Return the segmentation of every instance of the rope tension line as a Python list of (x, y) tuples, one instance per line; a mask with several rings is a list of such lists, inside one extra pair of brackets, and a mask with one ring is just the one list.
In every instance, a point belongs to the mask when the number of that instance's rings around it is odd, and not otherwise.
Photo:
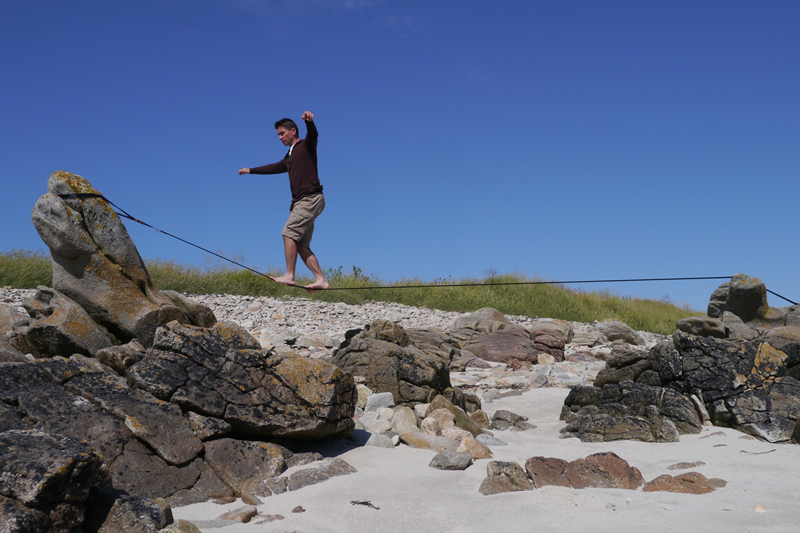
[[(679, 277), (590, 280), (544, 281), (468, 283), (417, 285), (368, 286), (362, 287), (331, 287), (327, 289), (314, 289), (314, 291), (330, 291), (392, 289), (431, 288), (478, 287), (495, 286), (569, 284), (609, 283), (630, 282), (679, 281), (702, 280), (719, 280), (732, 278), (732, 276), (707, 276), (705, 277)], [(184, 239), (155, 227), (134, 217), (99, 193), (73, 193), (56, 195), (63, 199), (84, 199), (95, 198), (104, 201), (118, 210), (117, 215), (143, 225), (203, 251), (273, 281), (270, 276)], [(766, 291), (794, 305), (799, 304), (767, 288)], [(305, 288), (299, 285), (286, 285), (288, 287)]]

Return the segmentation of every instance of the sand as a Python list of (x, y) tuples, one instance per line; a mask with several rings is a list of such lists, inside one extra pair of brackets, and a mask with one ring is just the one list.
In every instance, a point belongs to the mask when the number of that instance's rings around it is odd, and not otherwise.
[[(477, 491), (486, 474), (487, 459), (476, 461), (466, 471), (441, 471), (428, 466), (435, 453), (402, 445), (392, 449), (363, 446), (364, 434), (358, 431), (351, 441), (342, 440), (314, 447), (325, 456), (339, 456), (358, 470), (355, 474), (339, 477), (293, 492), (266, 497), (258, 508), (259, 516), (249, 523), (200, 529), (217, 533), (255, 532), (394, 532), (413, 533), (436, 532), (550, 532), (580, 530), (623, 533), (647, 531), (672, 532), (800, 532), (800, 490), (800, 445), (765, 443), (728, 428), (706, 427), (700, 434), (682, 436), (679, 443), (656, 444), (628, 441), (601, 443), (581, 443), (577, 438), (559, 439), (559, 430), (565, 425), (558, 418), (567, 388), (540, 388), (483, 405), (489, 415), (499, 408), (527, 416), (537, 428), (519, 432), (495, 430), (494, 434), (509, 445), (491, 447), (495, 460), (514, 461), (523, 466), (527, 458), (535, 456), (556, 457), (571, 461), (594, 453), (611, 451), (639, 469), (647, 482), (661, 475), (697, 471), (709, 478), (722, 478), (728, 485), (709, 494), (695, 495), (615, 489), (574, 489), (559, 487), (545, 487), (530, 491), (484, 496)], [(210, 502), (173, 509), (174, 518), (205, 522), (245, 504), (237, 502), (221, 505)], [(667, 470), (677, 463), (701, 461), (706, 464), (687, 470)], [(285, 519), (267, 523), (254, 523), (266, 515), (282, 515)], [(367, 501), (379, 509), (355, 504), (351, 501)], [(306, 512), (292, 513), (295, 507), (302, 506)]]

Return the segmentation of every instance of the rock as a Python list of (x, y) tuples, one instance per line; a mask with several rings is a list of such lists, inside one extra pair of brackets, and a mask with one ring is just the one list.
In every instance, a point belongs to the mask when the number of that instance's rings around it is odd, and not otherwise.
[[(12, 430), (0, 434), (0, 494), (9, 499), (14, 500), (19, 504), (3, 500), (2, 515), (11, 514), (4, 522), (9, 523), (47, 525), (54, 531), (68, 531), (83, 524), (84, 505), (90, 490), (99, 481), (102, 458), (87, 445), (74, 438), (28, 430)], [(30, 511), (20, 507), (27, 507)]]
[(612, 452), (592, 454), (586, 458), (568, 462), (558, 459), (539, 457), (532, 457), (526, 461), (525, 470), (536, 488), (546, 485), (553, 485), (571, 487), (575, 489), (590, 488), (616, 488), (634, 490), (641, 486), (644, 482), (640, 472), (637, 468), (631, 466), (625, 461)]
[(448, 438), (454, 439), (460, 442), (466, 438), (472, 438), (473, 436), (470, 432), (454, 426), (450, 427), (442, 428), (441, 435)]
[(471, 454), (451, 451), (443, 451), (436, 454), (429, 464), (429, 467), (435, 468), (441, 470), (464, 470), (472, 464), (473, 458)]
[(454, 439), (440, 436), (429, 435), (418, 431), (419, 432), (410, 432), (400, 435), (400, 440), (404, 443), (410, 446), (422, 449), (427, 449), (439, 452), (444, 450), (457, 451), (460, 447), (460, 442)]
[(722, 338), (726, 338), (726, 329), (725, 325), (721, 320), (702, 315), (701, 316), (691, 317), (680, 319), (676, 324), (676, 328), (688, 334), (711, 337)]
[(530, 338), (530, 334), (524, 329), (507, 329), (476, 337), (461, 346), (462, 350), (466, 350), (487, 361), (508, 363), (516, 359), (534, 364), (538, 362), (537, 355), (539, 351), (534, 340)]
[(479, 488), (479, 492), (484, 495), (490, 495), (502, 493), (529, 490), (533, 490), (534, 486), (527, 476), (524, 471), (517, 463), (500, 461), (490, 461), (487, 465), (487, 478), (484, 479)]
[(168, 506), (163, 506), (150, 499), (128, 494), (124, 491), (108, 488), (99, 488), (95, 487), (91, 491), (87, 501), (85, 519), (83, 527), (84, 531), (95, 531), (99, 533), (156, 533), (166, 527), (173, 522), (171, 510)]
[[(405, 331), (394, 323), (391, 328), (383, 322), (374, 322), (369, 329), (350, 339), (346, 345), (335, 352), (332, 361), (338, 367), (354, 376), (363, 376), (366, 385), (376, 392), (392, 392), (396, 404), (406, 404), (425, 403), (451, 386), (448, 366), (436, 357), (425, 353), (411, 344)], [(393, 339), (399, 343), (393, 343), (383, 339)]]
[(581, 332), (576, 332), (572, 340), (572, 344), (578, 346), (583, 346), (592, 347), (600, 345), (607, 344), (609, 341), (604, 335), (597, 331), (585, 331)]
[(757, 330), (748, 326), (737, 316), (729, 311), (723, 311), (721, 319), (725, 329), (725, 338), (738, 338), (751, 340), (759, 337), (759, 334)]
[(493, 416), (489, 428), (495, 430), (503, 430), (522, 431), (535, 428), (535, 426), (527, 422), (528, 418), (511, 412), (506, 410), (497, 410)]
[(368, 412), (371, 411), (376, 411), (377, 409), (389, 407), (394, 407), (395, 403), (393, 394), (390, 392), (385, 392), (383, 393), (375, 393), (369, 396), (364, 409)]
[[(493, 328), (502, 327), (502, 325), (510, 324), (507, 318), (500, 312), (492, 308), (482, 308), (466, 316), (461, 317), (456, 320), (453, 325), (453, 329), (456, 330), (463, 328), (478, 330), (479, 325), (483, 324), (485, 332), (490, 332), (489, 329)], [(490, 323), (496, 323), (496, 326)]]
[(780, 326), (768, 330), (764, 333), (763, 338), (770, 346), (779, 350), (783, 350), (787, 345), (795, 343), (800, 343), (800, 326)]
[(419, 432), (417, 417), (413, 410), (404, 406), (402, 406), (395, 409), (391, 424), (391, 429), (401, 436), (401, 437), (409, 433), (415, 433)]
[(602, 335), (610, 341), (621, 340), (629, 344), (636, 345), (643, 345), (644, 341), (640, 335), (622, 321), (614, 319), (609, 319), (594, 323), (593, 330), (597, 333)]
[[(556, 362), (560, 362), (564, 360), (565, 338), (561, 332), (557, 330), (547, 329), (537, 329), (532, 331), (531, 336), (534, 342), (534, 347), (541, 352), (552, 356)], [(541, 359), (541, 353), (538, 358)]]
[(446, 409), (454, 415), (454, 422), (455, 426), (470, 432), (474, 436), (480, 435), (483, 431), (479, 425), (466, 414), (466, 412), (451, 403), (443, 396), (437, 396), (432, 401), (426, 414), (426, 417), (438, 409)]
[(560, 338), (566, 343), (572, 343), (574, 338), (575, 333), (571, 325), (566, 321), (555, 319), (541, 318), (543, 319), (536, 319), (528, 329), (531, 333), (533, 338), (536, 331), (545, 330), (555, 331), (559, 333)]
[(645, 492), (663, 491), (670, 492), (692, 494), (703, 494), (715, 491), (715, 486), (711, 481), (701, 474), (697, 472), (690, 472), (674, 477), (668, 474), (666, 474), (658, 477), (651, 481), (646, 483), (641, 489)]
[(2, 339), (0, 339), (0, 363), (13, 362), (30, 362), (28, 358), (24, 354), (14, 347), (6, 342)]
[(474, 459), (488, 459), (492, 457), (491, 451), (478, 441), (470, 437), (467, 437), (461, 440), (458, 452), (469, 454)]
[(85, 398), (123, 421), (128, 429), (139, 439), (148, 444), (161, 457), (170, 464), (177, 465), (187, 463), (196, 457), (203, 449), (202, 443), (194, 434), (177, 406), (159, 401), (148, 394), (130, 389), (125, 381), (118, 376), (104, 373), (83, 374), (70, 380), (64, 386), (67, 391)]
[(112, 346), (116, 341), (106, 330), (94, 322), (82, 307), (64, 295), (50, 288), (39, 286), (34, 297), (25, 301), (24, 306), (31, 318), (28, 324), (14, 328), (7, 338), (10, 344), (23, 353), (31, 353), (38, 357), (70, 356), (75, 353), (94, 356), (100, 349)]
[(225, 436), (232, 431), (232, 427), (228, 423), (221, 419), (212, 417), (206, 417), (189, 411), (186, 416), (190, 426), (196, 437), (202, 440), (208, 440)]
[(698, 433), (702, 428), (702, 423), (690, 399), (671, 389), (624, 381), (622, 384), (610, 384), (600, 387), (577, 386), (573, 388), (567, 396), (561, 418), (569, 423), (561, 431), (564, 438), (577, 437), (586, 442), (598, 442), (624, 439), (648, 442), (676, 442), (680, 433)]
[(487, 414), (482, 410), (478, 410), (470, 414), (470, 418), (471, 418), (482, 428), (488, 429), (489, 427), (490, 421)]
[(99, 198), (62, 198), (57, 195), (80, 193), (99, 194), (85, 178), (62, 171), (51, 174), (48, 184), (48, 192), (39, 199), (32, 213), (32, 220), (39, 234), (50, 250), (53, 269), (53, 288), (73, 300), (90, 314), (94, 321), (104, 327), (123, 343), (137, 338), (145, 347), (151, 344), (157, 328), (173, 320), (188, 321), (182, 312), (162, 293), (155, 288), (140, 256), (119, 217), (107, 202)]
[(5, 497), (0, 494), (0, 530), (4, 533), (39, 533), (47, 531), (52, 531), (52, 522), (46, 513), (33, 508), (27, 507), (17, 500)]
[(633, 350), (625, 352), (618, 352), (607, 360), (606, 368), (600, 371), (595, 378), (594, 383), (595, 387), (601, 387), (607, 384), (616, 383), (621, 383), (625, 381), (638, 381), (641, 375), (651, 367), (647, 352)]
[(251, 441), (241, 441), (228, 438), (205, 442), (205, 460), (224, 483), (233, 489), (236, 495), (251, 493), (257, 495), (263, 493), (271, 494), (271, 490), (264, 483), (266, 479), (276, 477), (285, 470), (285, 461), (283, 451), (277, 446), (271, 443)]
[(125, 376), (128, 368), (145, 357), (145, 348), (135, 339), (125, 345), (102, 348), (96, 352), (95, 357), (102, 363), (112, 369), (120, 376)]
[(368, 398), (373, 394), (373, 391), (364, 385), (362, 384), (356, 384), (357, 393), (358, 397), (356, 406), (361, 409), (365, 409)]
[(246, 505), (225, 513), (216, 518), (219, 520), (228, 520), (241, 523), (249, 523), (258, 513), (256, 507), (251, 505)]
[(442, 427), (440, 423), (437, 419), (430, 417), (421, 420), (419, 429), (424, 433), (431, 435), (438, 436), (442, 434)]
[(507, 446), (507, 443), (491, 435), (487, 434), (482, 434), (475, 437), (476, 441), (485, 446)]
[[(695, 337), (680, 333), (673, 338), (680, 356), (683, 370), (681, 377), (667, 385), (678, 390), (691, 391), (701, 397), (714, 425), (728, 426), (773, 442), (790, 441), (800, 407), (800, 382), (788, 374), (787, 363), (791, 360), (785, 352), (777, 350), (762, 340), (749, 341), (741, 339), (717, 339), (706, 337)], [(785, 349), (795, 346), (790, 343)]]
[(184, 315), (187, 319), (189, 324), (201, 327), (211, 327), (218, 321), (210, 308), (195, 301), (175, 291), (169, 290), (165, 290), (161, 293), (168, 298)]
[(268, 355), (261, 351), (257, 341), (245, 331), (232, 323), (218, 323), (209, 329), (173, 323), (160, 329), (145, 359), (129, 368), (128, 377), (136, 386), (148, 391), (158, 398), (178, 405), (184, 410), (222, 419), (233, 427), (232, 435), (252, 439), (281, 437), (287, 439), (318, 439), (350, 435), (354, 426), (353, 417), (357, 396), (353, 378), (327, 362), (290, 355)]
[(758, 318), (763, 318), (768, 308), (766, 286), (759, 279), (750, 277), (743, 274), (737, 274), (728, 282), (724, 283), (712, 294), (707, 313), (710, 318), (721, 318), (723, 311), (728, 311), (741, 318), (745, 323)]
[(12, 331), (15, 327), (26, 324), (28, 323), (30, 319), (15, 309), (4, 304), (0, 304), (0, 338)]

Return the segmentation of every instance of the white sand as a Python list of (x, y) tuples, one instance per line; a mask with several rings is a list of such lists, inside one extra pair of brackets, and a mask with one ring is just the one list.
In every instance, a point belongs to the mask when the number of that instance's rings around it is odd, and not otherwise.
[[(495, 460), (515, 461), (523, 467), (526, 459), (533, 456), (558, 457), (569, 461), (600, 452), (612, 451), (640, 470), (647, 482), (662, 474), (676, 475), (695, 470), (710, 478), (722, 478), (729, 484), (705, 496), (615, 489), (572, 489), (560, 487), (546, 487), (530, 491), (484, 496), (477, 491), (486, 474), (486, 460), (477, 461), (465, 471), (441, 471), (427, 466), (436, 453), (401, 445), (394, 449), (347, 445), (343, 440), (320, 446), (317, 450), (327, 456), (339, 456), (357, 469), (359, 473), (335, 478), (297, 491), (263, 498), (263, 505), (258, 506), (259, 515), (282, 514), (286, 519), (263, 524), (239, 524), (202, 530), (222, 533), (245, 532), (393, 532), (414, 533), (437, 532), (522, 532), (581, 531), (627, 533), (650, 531), (691, 533), (702, 532), (799, 532), (800, 524), (800, 446), (785, 444), (776, 445), (748, 438), (741, 433), (727, 428), (707, 427), (698, 435), (681, 436), (680, 443), (652, 444), (630, 441), (603, 443), (583, 443), (576, 439), (559, 439), (559, 431), (565, 424), (557, 418), (568, 390), (554, 388), (534, 389), (520, 396), (505, 398), (483, 406), (490, 416), (498, 408), (524, 415), (538, 428), (522, 432), (495, 431), (494, 435), (510, 445), (492, 447)], [(240, 501), (225, 505), (205, 503), (173, 509), (175, 519), (211, 520), (244, 504)], [(666, 470), (675, 463), (702, 461), (706, 464), (689, 470)], [(379, 510), (349, 503), (354, 500), (369, 501)], [(291, 510), (300, 505), (307, 511), (293, 514)]]

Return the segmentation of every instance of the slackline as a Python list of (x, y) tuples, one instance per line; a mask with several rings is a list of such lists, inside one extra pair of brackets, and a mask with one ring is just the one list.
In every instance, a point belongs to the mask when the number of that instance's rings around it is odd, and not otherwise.
[[(359, 287), (330, 287), (326, 289), (306, 289), (311, 292), (326, 291), (349, 291), (387, 289), (438, 288), (477, 287), (490, 287), (524, 285), (556, 285), (579, 284), (637, 282), (676, 281), (711, 280), (731, 279), (733, 276), (703, 276), (699, 277), (636, 278), (624, 279), (546, 281), (496, 282), (491, 281), (479, 283), (475, 282), (465, 283), (438, 284), (394, 285), (379, 285)], [(88, 199), (93, 198), (102, 200), (118, 210), (114, 212), (119, 216), (133, 221), (201, 250), (214, 256), (278, 283), (270, 276), (248, 266), (214, 252), (168, 232), (160, 229), (134, 217), (99, 193), (74, 193), (56, 195), (63, 199)], [(799, 304), (767, 288), (766, 291), (794, 305)], [(303, 285), (293, 285), (281, 284), (290, 287), (305, 289)]]

